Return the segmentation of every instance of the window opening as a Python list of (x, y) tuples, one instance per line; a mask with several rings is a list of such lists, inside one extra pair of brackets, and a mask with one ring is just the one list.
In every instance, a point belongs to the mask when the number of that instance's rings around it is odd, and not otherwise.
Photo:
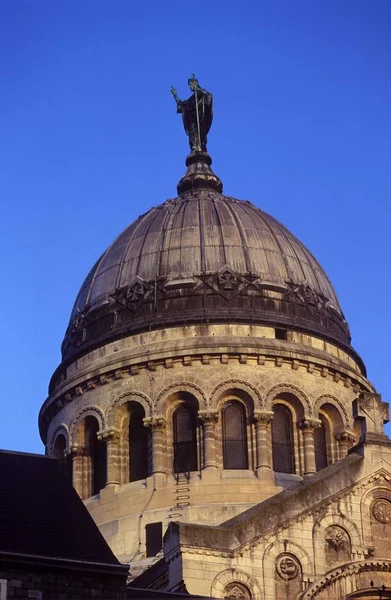
[(197, 451), (196, 426), (196, 421), (194, 413), (190, 407), (183, 405), (176, 410), (173, 417), (174, 425), (174, 472), (177, 473), (195, 471), (198, 469)]
[(246, 432), (246, 416), (244, 407), (240, 403), (232, 401), (226, 404), (223, 408), (222, 416), (223, 424), (223, 461), (224, 469), (248, 469), (247, 433)]
[(146, 539), (146, 557), (150, 557), (155, 556), (161, 551), (163, 546), (162, 544), (163, 540), (162, 527), (162, 522), (156, 522), (145, 525)]
[(286, 473), (295, 473), (295, 468), (292, 423), (292, 416), (289, 409), (282, 405), (278, 405), (273, 408), (274, 415), (272, 422), (272, 444), (273, 468), (275, 472)]

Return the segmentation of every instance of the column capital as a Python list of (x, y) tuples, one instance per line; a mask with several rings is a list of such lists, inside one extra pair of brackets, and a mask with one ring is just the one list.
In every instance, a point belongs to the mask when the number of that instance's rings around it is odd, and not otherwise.
[(269, 424), (272, 420), (274, 415), (273, 411), (259, 411), (255, 410), (253, 415), (253, 419), (256, 426), (261, 425), (269, 425)]
[(118, 429), (114, 428), (107, 428), (109, 429), (102, 430), (97, 432), (97, 439), (100, 441), (104, 441), (107, 443), (114, 441), (113, 442), (117, 441), (120, 437), (120, 432)]
[(158, 416), (151, 417), (147, 417), (143, 419), (143, 423), (145, 427), (149, 428), (153, 431), (163, 431), (166, 427), (166, 420), (162, 415), (158, 415)]
[(201, 410), (199, 411), (198, 412), (198, 417), (202, 424), (207, 424), (209, 423), (215, 425), (218, 421), (219, 416), (217, 411), (215, 410)]
[(351, 432), (347, 430), (335, 434), (335, 436), (334, 436), (337, 441), (349, 444), (349, 445), (355, 443), (356, 439), (356, 436)]
[(298, 423), (299, 427), (303, 432), (306, 431), (313, 431), (322, 425), (322, 424), (321, 420), (312, 418), (310, 417), (303, 417)]
[(79, 456), (83, 456), (85, 452), (85, 448), (84, 446), (72, 445), (65, 451), (65, 454), (74, 457)]

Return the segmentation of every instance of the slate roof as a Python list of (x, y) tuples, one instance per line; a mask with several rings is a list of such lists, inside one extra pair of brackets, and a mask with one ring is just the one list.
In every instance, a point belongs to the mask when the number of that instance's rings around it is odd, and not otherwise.
[(40, 557), (44, 558), (97, 563), (118, 571), (126, 569), (116, 558), (107, 544), (86, 508), (62, 470), (60, 463), (55, 459), (45, 456), (0, 450), (0, 553)]

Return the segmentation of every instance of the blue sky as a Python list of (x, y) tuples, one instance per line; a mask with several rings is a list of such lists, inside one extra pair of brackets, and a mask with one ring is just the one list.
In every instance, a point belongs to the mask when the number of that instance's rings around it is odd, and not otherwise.
[(391, 400), (389, 299), (391, 290), (390, 244), (391, 140), (391, 2), (387, 0), (268, 0), (189, 2), (154, 0), (142, 3), (125, 0), (1, 0), (0, 7), (0, 269), (2, 275), (0, 364), (2, 387), (1, 447), (39, 452), (43, 449), (37, 433), (37, 413), (46, 396), (49, 377), (60, 360), (60, 346), (76, 293), (92, 264), (118, 233), (140, 213), (176, 194), (176, 184), (184, 171), (187, 142), (169, 90), (176, 85), (180, 98), (187, 95), (186, 79), (194, 70), (202, 86), (214, 92), (215, 116), (208, 147), (227, 194), (246, 199), (278, 218), (311, 249), (331, 278), (351, 328), (354, 346), (367, 363), (369, 377), (386, 400)]

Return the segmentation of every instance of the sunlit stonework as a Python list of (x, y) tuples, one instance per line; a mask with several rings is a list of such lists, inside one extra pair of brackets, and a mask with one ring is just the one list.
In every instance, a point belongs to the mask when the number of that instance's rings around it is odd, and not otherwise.
[(391, 445), (383, 430), (389, 410), (368, 379), (363, 362), (351, 345), (349, 328), (329, 279), (309, 250), (275, 219), (252, 204), (222, 194), (222, 181), (213, 173), (205, 139), (211, 125), (213, 97), (193, 77), (189, 81), (192, 94), (185, 102), (172, 90), (189, 139), (191, 154), (186, 158), (187, 171), (178, 184), (178, 194), (139, 217), (113, 243), (94, 265), (78, 293), (62, 347), (62, 362), (53, 375), (40, 415), (40, 431), (48, 453), (65, 461), (75, 487), (119, 560), (128, 564), (135, 585), (208, 596), (264, 600), (359, 598), (375, 598), (375, 587), (391, 585)]

